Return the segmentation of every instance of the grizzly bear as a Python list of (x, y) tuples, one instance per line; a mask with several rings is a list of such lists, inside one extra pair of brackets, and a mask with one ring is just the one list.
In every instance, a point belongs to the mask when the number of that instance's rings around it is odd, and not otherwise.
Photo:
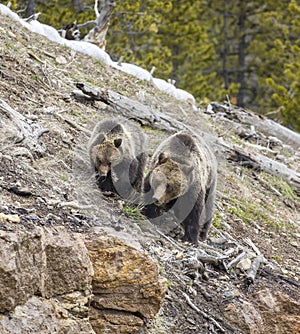
[(207, 237), (208, 231), (212, 221), (213, 216), (217, 177), (216, 168), (216, 160), (212, 152), (202, 138), (188, 131), (181, 131), (169, 137), (159, 145), (152, 158), (149, 171), (145, 178), (144, 185), (144, 207), (143, 212), (150, 220), (156, 223), (163, 224), (167, 217), (167, 214), (170, 210), (177, 222), (182, 224), (184, 228), (184, 233), (183, 240), (198, 245), (198, 239), (204, 241)]
[(88, 146), (91, 163), (96, 173), (96, 178), (99, 188), (104, 192), (113, 192), (128, 200), (132, 199), (141, 191), (143, 176), (143, 172), (146, 161), (146, 156), (144, 148), (145, 140), (145, 136), (135, 124), (128, 120), (121, 118), (117, 119), (107, 119), (99, 122), (95, 127), (92, 133)]

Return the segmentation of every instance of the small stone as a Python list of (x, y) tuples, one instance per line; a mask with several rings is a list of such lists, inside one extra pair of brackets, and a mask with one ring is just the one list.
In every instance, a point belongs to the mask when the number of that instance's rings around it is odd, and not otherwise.
[(178, 252), (175, 257), (177, 260), (184, 258), (183, 257), (183, 252)]
[(3, 222), (7, 222), (20, 223), (21, 220), (19, 216), (15, 214), (9, 214), (7, 215), (3, 213), (0, 213), (0, 220)]
[(229, 298), (233, 298), (234, 296), (234, 295), (233, 291), (225, 291), (224, 293), (224, 297)]
[(60, 55), (55, 58), (55, 59), (58, 64), (63, 64), (61, 65), (67, 64), (67, 61), (65, 57)]
[(246, 259), (243, 259), (235, 266), (239, 269), (243, 271), (248, 271), (246, 270), (250, 269), (251, 265), (251, 260), (248, 258), (244, 258)]

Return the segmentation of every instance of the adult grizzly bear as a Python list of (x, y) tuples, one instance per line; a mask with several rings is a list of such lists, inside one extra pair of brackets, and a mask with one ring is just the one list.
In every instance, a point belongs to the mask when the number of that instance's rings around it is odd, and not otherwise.
[(144, 214), (153, 221), (162, 224), (166, 221), (168, 211), (170, 210), (178, 223), (182, 223), (185, 231), (183, 240), (197, 244), (199, 239), (204, 241), (207, 237), (208, 231), (212, 221), (216, 187), (216, 161), (214, 155), (204, 141), (196, 135), (186, 131), (182, 131), (169, 137), (159, 145), (152, 158), (149, 172), (146, 177), (144, 183), (145, 201)]
[(96, 177), (99, 188), (105, 192), (113, 192), (118, 194), (124, 198), (130, 200), (141, 191), (143, 176), (143, 172), (146, 160), (146, 156), (144, 148), (145, 136), (138, 127), (128, 120), (121, 118), (116, 119), (107, 119), (99, 122), (95, 127), (92, 133), (88, 146), (91, 163), (96, 172)]

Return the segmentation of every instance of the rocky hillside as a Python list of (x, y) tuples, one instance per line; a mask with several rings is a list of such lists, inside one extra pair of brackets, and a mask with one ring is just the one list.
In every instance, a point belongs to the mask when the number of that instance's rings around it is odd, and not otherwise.
[[(150, 334), (225, 333), (298, 333), (300, 328), (299, 304), (300, 296), (299, 257), (300, 241), (299, 218), (299, 135), (253, 114), (227, 104), (211, 103), (205, 110), (177, 100), (156, 90), (151, 84), (126, 75), (91, 58), (51, 42), (42, 36), (30, 32), (11, 19), (0, 15), (0, 192), (0, 333), (146, 333)], [(119, 115), (133, 119), (148, 136), (149, 156), (161, 140), (177, 130), (188, 127), (200, 134), (212, 145), (218, 160), (218, 189), (214, 225), (207, 240), (196, 248), (180, 241), (181, 230), (179, 226), (155, 227), (139, 213), (139, 207), (130, 206), (120, 198), (103, 196), (96, 187), (86, 151), (86, 145), (93, 127), (98, 120)], [(87, 85), (98, 90), (96, 94), (87, 92)]]

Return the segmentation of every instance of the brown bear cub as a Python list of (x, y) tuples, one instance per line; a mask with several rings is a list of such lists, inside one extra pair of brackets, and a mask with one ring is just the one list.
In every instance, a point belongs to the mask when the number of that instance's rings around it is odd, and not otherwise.
[(137, 196), (137, 193), (141, 191), (143, 176), (143, 172), (146, 160), (146, 156), (144, 148), (145, 136), (138, 127), (128, 120), (120, 118), (118, 119), (109, 119), (101, 121), (96, 125), (91, 136), (88, 146), (91, 163), (96, 173), (96, 178), (99, 188), (104, 192), (113, 192), (128, 200), (132, 199)]
[(213, 216), (217, 177), (215, 157), (205, 142), (197, 136), (187, 131), (182, 131), (169, 137), (160, 144), (153, 156), (150, 165), (150, 170), (145, 179), (144, 184), (145, 199), (144, 214), (154, 222), (162, 224), (166, 221), (168, 211), (171, 211), (177, 222), (182, 224), (185, 232), (183, 240), (188, 241), (197, 245), (199, 239), (203, 241), (207, 238), (208, 231), (212, 221)]

